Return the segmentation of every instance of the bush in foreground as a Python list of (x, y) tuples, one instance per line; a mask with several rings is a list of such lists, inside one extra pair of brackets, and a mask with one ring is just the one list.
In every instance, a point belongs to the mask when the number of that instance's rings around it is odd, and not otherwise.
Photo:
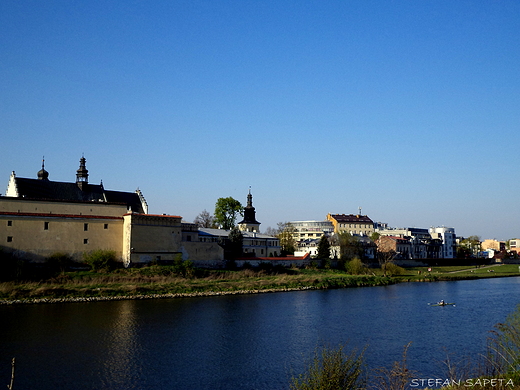
[(290, 390), (343, 390), (364, 388), (366, 380), (365, 377), (363, 352), (358, 354), (356, 350), (347, 354), (344, 350), (343, 345), (336, 348), (324, 347), (315, 351), (313, 359), (304, 373), (292, 378), (292, 382), (290, 386)]
[(487, 360), (487, 370), (486, 374), (489, 376), (500, 376), (512, 379), (516, 383), (520, 383), (520, 305), (509, 315), (504, 323), (499, 323), (496, 325), (489, 343)]

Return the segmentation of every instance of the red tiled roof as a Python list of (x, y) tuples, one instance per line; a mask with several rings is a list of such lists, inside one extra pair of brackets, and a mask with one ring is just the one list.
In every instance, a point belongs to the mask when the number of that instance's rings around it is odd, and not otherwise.
[(170, 218), (183, 218), (180, 216), (172, 215), (156, 214), (152, 214), (134, 213), (128, 213), (123, 215), (131, 215), (129, 214), (135, 215), (149, 217), (153, 217)]
[(116, 216), (108, 216), (90, 215), (66, 214), (44, 213), (36, 213), (14, 212), (8, 212), (0, 211), (0, 215), (7, 216), (21, 216), (34, 217), (57, 218), (67, 218), (90, 219), (122, 219), (122, 217)]

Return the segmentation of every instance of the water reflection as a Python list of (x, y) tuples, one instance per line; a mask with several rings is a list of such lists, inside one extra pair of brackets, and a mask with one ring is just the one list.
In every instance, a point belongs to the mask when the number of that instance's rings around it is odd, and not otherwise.
[(121, 386), (132, 382), (132, 378), (138, 376), (140, 369), (136, 359), (136, 352), (138, 344), (137, 338), (136, 309), (136, 301), (127, 300), (129, 301), (121, 301), (120, 304), (114, 307), (112, 323), (107, 331), (106, 338), (106, 348), (107, 352), (102, 369), (101, 378), (103, 378), (108, 389), (111, 385)]
[[(408, 356), (410, 368), (417, 370), (425, 377), (440, 377), (443, 372), (439, 365), (449, 352), (478, 355), (483, 349), (488, 333), (496, 323), (504, 320), (520, 301), (520, 278), (437, 283), (414, 283), (383, 287), (184, 299), (104, 302), (83, 304), (45, 305), (0, 307), (0, 367), (10, 367), (11, 357), (17, 357), (17, 388), (48, 390), (73, 389), (77, 390), (104, 389), (116, 390), (139, 389), (247, 389), (269, 390), (287, 388), (291, 372), (299, 372), (317, 345), (347, 343), (354, 347), (362, 348), (368, 345), (366, 356), (369, 367), (379, 367), (400, 359), (404, 346), (412, 340)], [(432, 307), (427, 304), (441, 299), (457, 302), (456, 307)]]

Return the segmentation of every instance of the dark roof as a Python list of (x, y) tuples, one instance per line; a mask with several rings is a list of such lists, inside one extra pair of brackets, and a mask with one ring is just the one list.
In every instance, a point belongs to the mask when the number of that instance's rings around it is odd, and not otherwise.
[(360, 214), (355, 215), (351, 214), (347, 215), (343, 214), (331, 214), (331, 217), (335, 219), (337, 222), (342, 223), (360, 223), (358, 222), (367, 223), (373, 223), (373, 222), (368, 216), (364, 215), (358, 215)]
[(19, 197), (26, 199), (83, 202), (93, 202), (91, 201), (125, 204), (131, 207), (132, 211), (139, 213), (144, 213), (143, 207), (139, 195), (136, 193), (104, 190), (103, 185), (98, 185), (88, 184), (86, 190), (82, 191), (76, 183), (60, 182), (16, 177), (15, 180)]

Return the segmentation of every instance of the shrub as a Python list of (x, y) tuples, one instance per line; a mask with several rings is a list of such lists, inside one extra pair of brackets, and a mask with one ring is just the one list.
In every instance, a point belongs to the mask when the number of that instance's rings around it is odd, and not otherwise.
[(318, 268), (318, 264), (317, 262), (313, 260), (310, 264), (305, 267), (307, 269), (316, 270)]
[(401, 361), (395, 361), (392, 366), (392, 368), (381, 368), (376, 370), (376, 375), (375, 379), (376, 383), (376, 389), (387, 390), (404, 390), (408, 388), (412, 378), (416, 377), (416, 372), (408, 369), (407, 362), (407, 353), (411, 343), (408, 343), (404, 348), (402, 359)]
[(99, 249), (91, 252), (86, 253), (85, 252), (83, 256), (84, 262), (88, 264), (92, 269), (96, 271), (103, 270), (111, 270), (115, 268), (117, 264), (115, 251), (111, 250), (105, 250)]
[(26, 261), (17, 257), (11, 253), (5, 252), (0, 247), (0, 281), (6, 281), (19, 280), (25, 277), (27, 273), (27, 266)]
[(516, 382), (520, 381), (520, 305), (509, 315), (504, 323), (500, 323), (494, 326), (496, 330), (492, 332), (492, 337), (489, 344), (487, 361), (489, 365), (487, 375), (504, 375), (508, 378), (512, 379)]
[(331, 262), (330, 258), (326, 258), (322, 260), (322, 267), (325, 269), (330, 269), (331, 267)]
[(269, 273), (273, 271), (273, 264), (270, 262), (260, 262), (257, 267), (256, 267), (258, 271), (264, 271)]
[(47, 266), (50, 268), (50, 271), (59, 272), (63, 273), (71, 265), (73, 261), (71, 256), (61, 252), (57, 252), (48, 257), (46, 261)]
[(290, 390), (338, 390), (357, 389), (364, 388), (366, 380), (364, 373), (364, 365), (363, 352), (358, 354), (355, 350), (348, 354), (344, 350), (343, 345), (336, 348), (323, 347), (315, 350), (314, 356), (304, 373), (292, 378), (292, 382), (290, 386)]
[(355, 257), (355, 258), (349, 261), (345, 264), (345, 268), (348, 273), (354, 275), (362, 275), (367, 273), (367, 268), (366, 266), (359, 258)]
[(389, 276), (400, 275), (404, 273), (405, 273), (405, 269), (391, 262), (390, 262), (383, 264), (381, 267), (385, 274)]
[(179, 254), (175, 257), (173, 264), (173, 272), (178, 275), (182, 275), (184, 277), (192, 277), (194, 274), (194, 269), (193, 262), (189, 260), (182, 261), (182, 256), (183, 255)]

